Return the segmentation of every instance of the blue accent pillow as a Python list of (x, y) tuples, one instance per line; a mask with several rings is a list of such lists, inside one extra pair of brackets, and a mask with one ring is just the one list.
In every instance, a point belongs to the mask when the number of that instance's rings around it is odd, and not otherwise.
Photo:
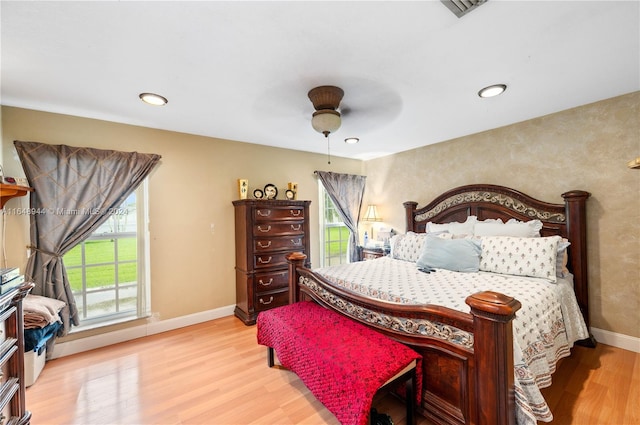
[(480, 263), (481, 246), (479, 241), (468, 239), (445, 239), (435, 236), (428, 236), (421, 255), (416, 264), (421, 268), (437, 268), (460, 272), (478, 272)]

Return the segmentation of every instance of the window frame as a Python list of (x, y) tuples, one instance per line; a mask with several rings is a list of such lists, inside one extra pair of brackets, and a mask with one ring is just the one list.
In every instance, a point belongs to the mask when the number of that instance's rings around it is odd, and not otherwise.
[[(330, 260), (339, 258), (339, 264), (347, 264), (349, 259), (348, 250), (348, 245), (350, 232), (346, 225), (341, 221), (328, 224), (326, 218), (327, 209), (329, 208), (336, 212), (336, 208), (328, 193), (319, 180), (318, 182), (319, 190), (318, 200), (319, 198), (319, 205), (320, 245), (320, 259), (321, 267), (325, 267), (332, 265)], [(344, 227), (346, 234), (346, 238), (342, 238), (342, 232), (340, 232), (340, 239), (329, 241), (326, 240), (327, 231), (329, 227)], [(327, 257), (327, 246), (328, 242), (338, 242), (341, 248), (339, 256)], [(330, 202), (330, 206), (326, 204)], [(341, 222), (341, 226), (337, 225)], [(340, 216), (336, 213), (338, 217)]]
[[(82, 300), (82, 309), (79, 309), (79, 325), (74, 327), (70, 332), (79, 331), (106, 326), (117, 323), (149, 317), (151, 313), (150, 280), (150, 247), (148, 205), (148, 179), (145, 179), (134, 192), (136, 196), (136, 232), (122, 232), (94, 234), (78, 245), (82, 251), (81, 258), (81, 264), (76, 266), (65, 266), (66, 270), (82, 269), (82, 288), (80, 292), (72, 291), (77, 304)], [(137, 272), (135, 285), (136, 289), (136, 306), (135, 311), (128, 310), (124, 312), (117, 311), (94, 317), (87, 317), (87, 294), (101, 292), (88, 290), (86, 280), (85, 243), (93, 240), (126, 238), (126, 237), (136, 236), (136, 254)], [(115, 276), (114, 289), (108, 289), (115, 292), (115, 298), (114, 302), (118, 303), (118, 291), (134, 286), (129, 283), (122, 285), (118, 282), (118, 263), (129, 263), (135, 260), (117, 262), (117, 241), (116, 243), (113, 261), (98, 264), (102, 265), (114, 265)], [(88, 266), (95, 266), (95, 263)]]

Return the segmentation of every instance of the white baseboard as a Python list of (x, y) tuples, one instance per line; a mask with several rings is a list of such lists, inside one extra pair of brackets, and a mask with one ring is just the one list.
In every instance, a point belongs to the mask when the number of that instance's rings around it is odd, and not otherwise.
[(143, 325), (70, 341), (56, 343), (50, 358), (58, 358), (134, 339), (180, 328), (228, 316), (232, 315), (235, 307), (234, 305), (224, 307), (166, 320), (158, 321), (153, 321)]
[(633, 337), (592, 327), (591, 332), (598, 343), (600, 343), (635, 352), (640, 354), (640, 338)]

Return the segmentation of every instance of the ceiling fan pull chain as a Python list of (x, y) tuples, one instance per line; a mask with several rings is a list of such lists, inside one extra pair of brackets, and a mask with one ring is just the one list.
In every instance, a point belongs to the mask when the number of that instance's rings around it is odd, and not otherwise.
[(328, 156), (328, 164), (331, 164), (330, 144), (330, 140), (328, 132), (326, 135), (327, 142)]

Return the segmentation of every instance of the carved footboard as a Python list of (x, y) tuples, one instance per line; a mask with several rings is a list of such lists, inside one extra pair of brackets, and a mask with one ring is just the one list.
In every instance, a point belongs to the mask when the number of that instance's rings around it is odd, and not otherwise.
[(469, 296), (465, 301), (471, 308), (471, 315), (439, 306), (431, 305), (413, 305), (390, 303), (358, 295), (335, 286), (303, 266), (306, 256), (300, 252), (288, 255), (289, 267), (290, 303), (310, 299), (376, 329), (394, 339), (408, 345), (423, 355), (423, 395), (419, 412), (437, 424), (515, 425), (514, 373), (512, 321), (521, 304), (517, 300), (495, 292), (482, 292)]

